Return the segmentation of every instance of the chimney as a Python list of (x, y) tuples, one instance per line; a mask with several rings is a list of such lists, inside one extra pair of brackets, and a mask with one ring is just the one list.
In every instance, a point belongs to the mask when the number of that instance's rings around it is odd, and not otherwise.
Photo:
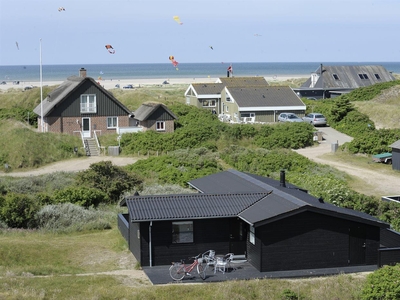
[(85, 68), (81, 68), (79, 71), (79, 77), (86, 78), (87, 74), (87, 72)]
[(282, 187), (286, 187), (285, 180), (285, 172), (286, 171), (282, 170), (280, 172), (280, 186)]

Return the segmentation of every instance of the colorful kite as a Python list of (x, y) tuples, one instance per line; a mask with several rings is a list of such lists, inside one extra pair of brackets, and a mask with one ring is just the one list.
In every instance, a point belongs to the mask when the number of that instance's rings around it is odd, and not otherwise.
[(176, 69), (177, 71), (178, 69), (178, 67), (177, 67), (179, 63), (175, 60), (174, 56), (169, 56), (169, 59), (173, 65)]
[(174, 16), (173, 19), (180, 25), (184, 24), (180, 21), (180, 20), (179, 16)]
[(115, 51), (113, 47), (109, 44), (108, 44), (106, 45), (105, 46), (105, 47), (108, 51), (110, 54), (115, 54)]
[(59, 7), (58, 10), (59, 12), (64, 11), (65, 11), (65, 8), (63, 7)]

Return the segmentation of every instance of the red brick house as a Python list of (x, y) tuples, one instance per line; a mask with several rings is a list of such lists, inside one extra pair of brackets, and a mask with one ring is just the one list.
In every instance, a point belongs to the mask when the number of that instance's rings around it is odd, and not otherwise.
[(43, 132), (67, 133), (70, 134), (81, 133), (83, 138), (89, 138), (93, 136), (95, 131), (99, 134), (115, 133), (119, 127), (128, 127), (135, 126), (135, 122), (131, 111), (120, 102), (108, 91), (101, 86), (92, 78), (86, 76), (86, 70), (82, 67), (79, 72), (79, 76), (71, 76), (58, 87), (47, 95), (47, 97), (33, 110), (38, 116), (38, 127), (42, 129), (41, 118), (43, 112)]

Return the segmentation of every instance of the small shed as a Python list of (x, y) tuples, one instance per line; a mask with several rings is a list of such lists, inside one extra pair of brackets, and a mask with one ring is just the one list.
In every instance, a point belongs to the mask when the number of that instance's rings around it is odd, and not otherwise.
[(399, 140), (388, 146), (392, 148), (392, 169), (395, 170), (400, 170), (400, 140)]

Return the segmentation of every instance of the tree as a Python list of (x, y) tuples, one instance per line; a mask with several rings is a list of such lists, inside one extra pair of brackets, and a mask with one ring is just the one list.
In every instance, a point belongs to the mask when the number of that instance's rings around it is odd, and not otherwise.
[(129, 191), (143, 182), (135, 174), (126, 171), (120, 167), (112, 165), (112, 161), (103, 161), (95, 164), (91, 164), (88, 170), (79, 172), (77, 176), (77, 181), (79, 185), (98, 189), (106, 194), (109, 198), (111, 202), (117, 202), (125, 191)]
[(354, 106), (352, 105), (347, 97), (339, 97), (333, 104), (330, 112), (331, 118), (334, 122), (338, 122), (342, 120), (350, 111), (354, 110)]

